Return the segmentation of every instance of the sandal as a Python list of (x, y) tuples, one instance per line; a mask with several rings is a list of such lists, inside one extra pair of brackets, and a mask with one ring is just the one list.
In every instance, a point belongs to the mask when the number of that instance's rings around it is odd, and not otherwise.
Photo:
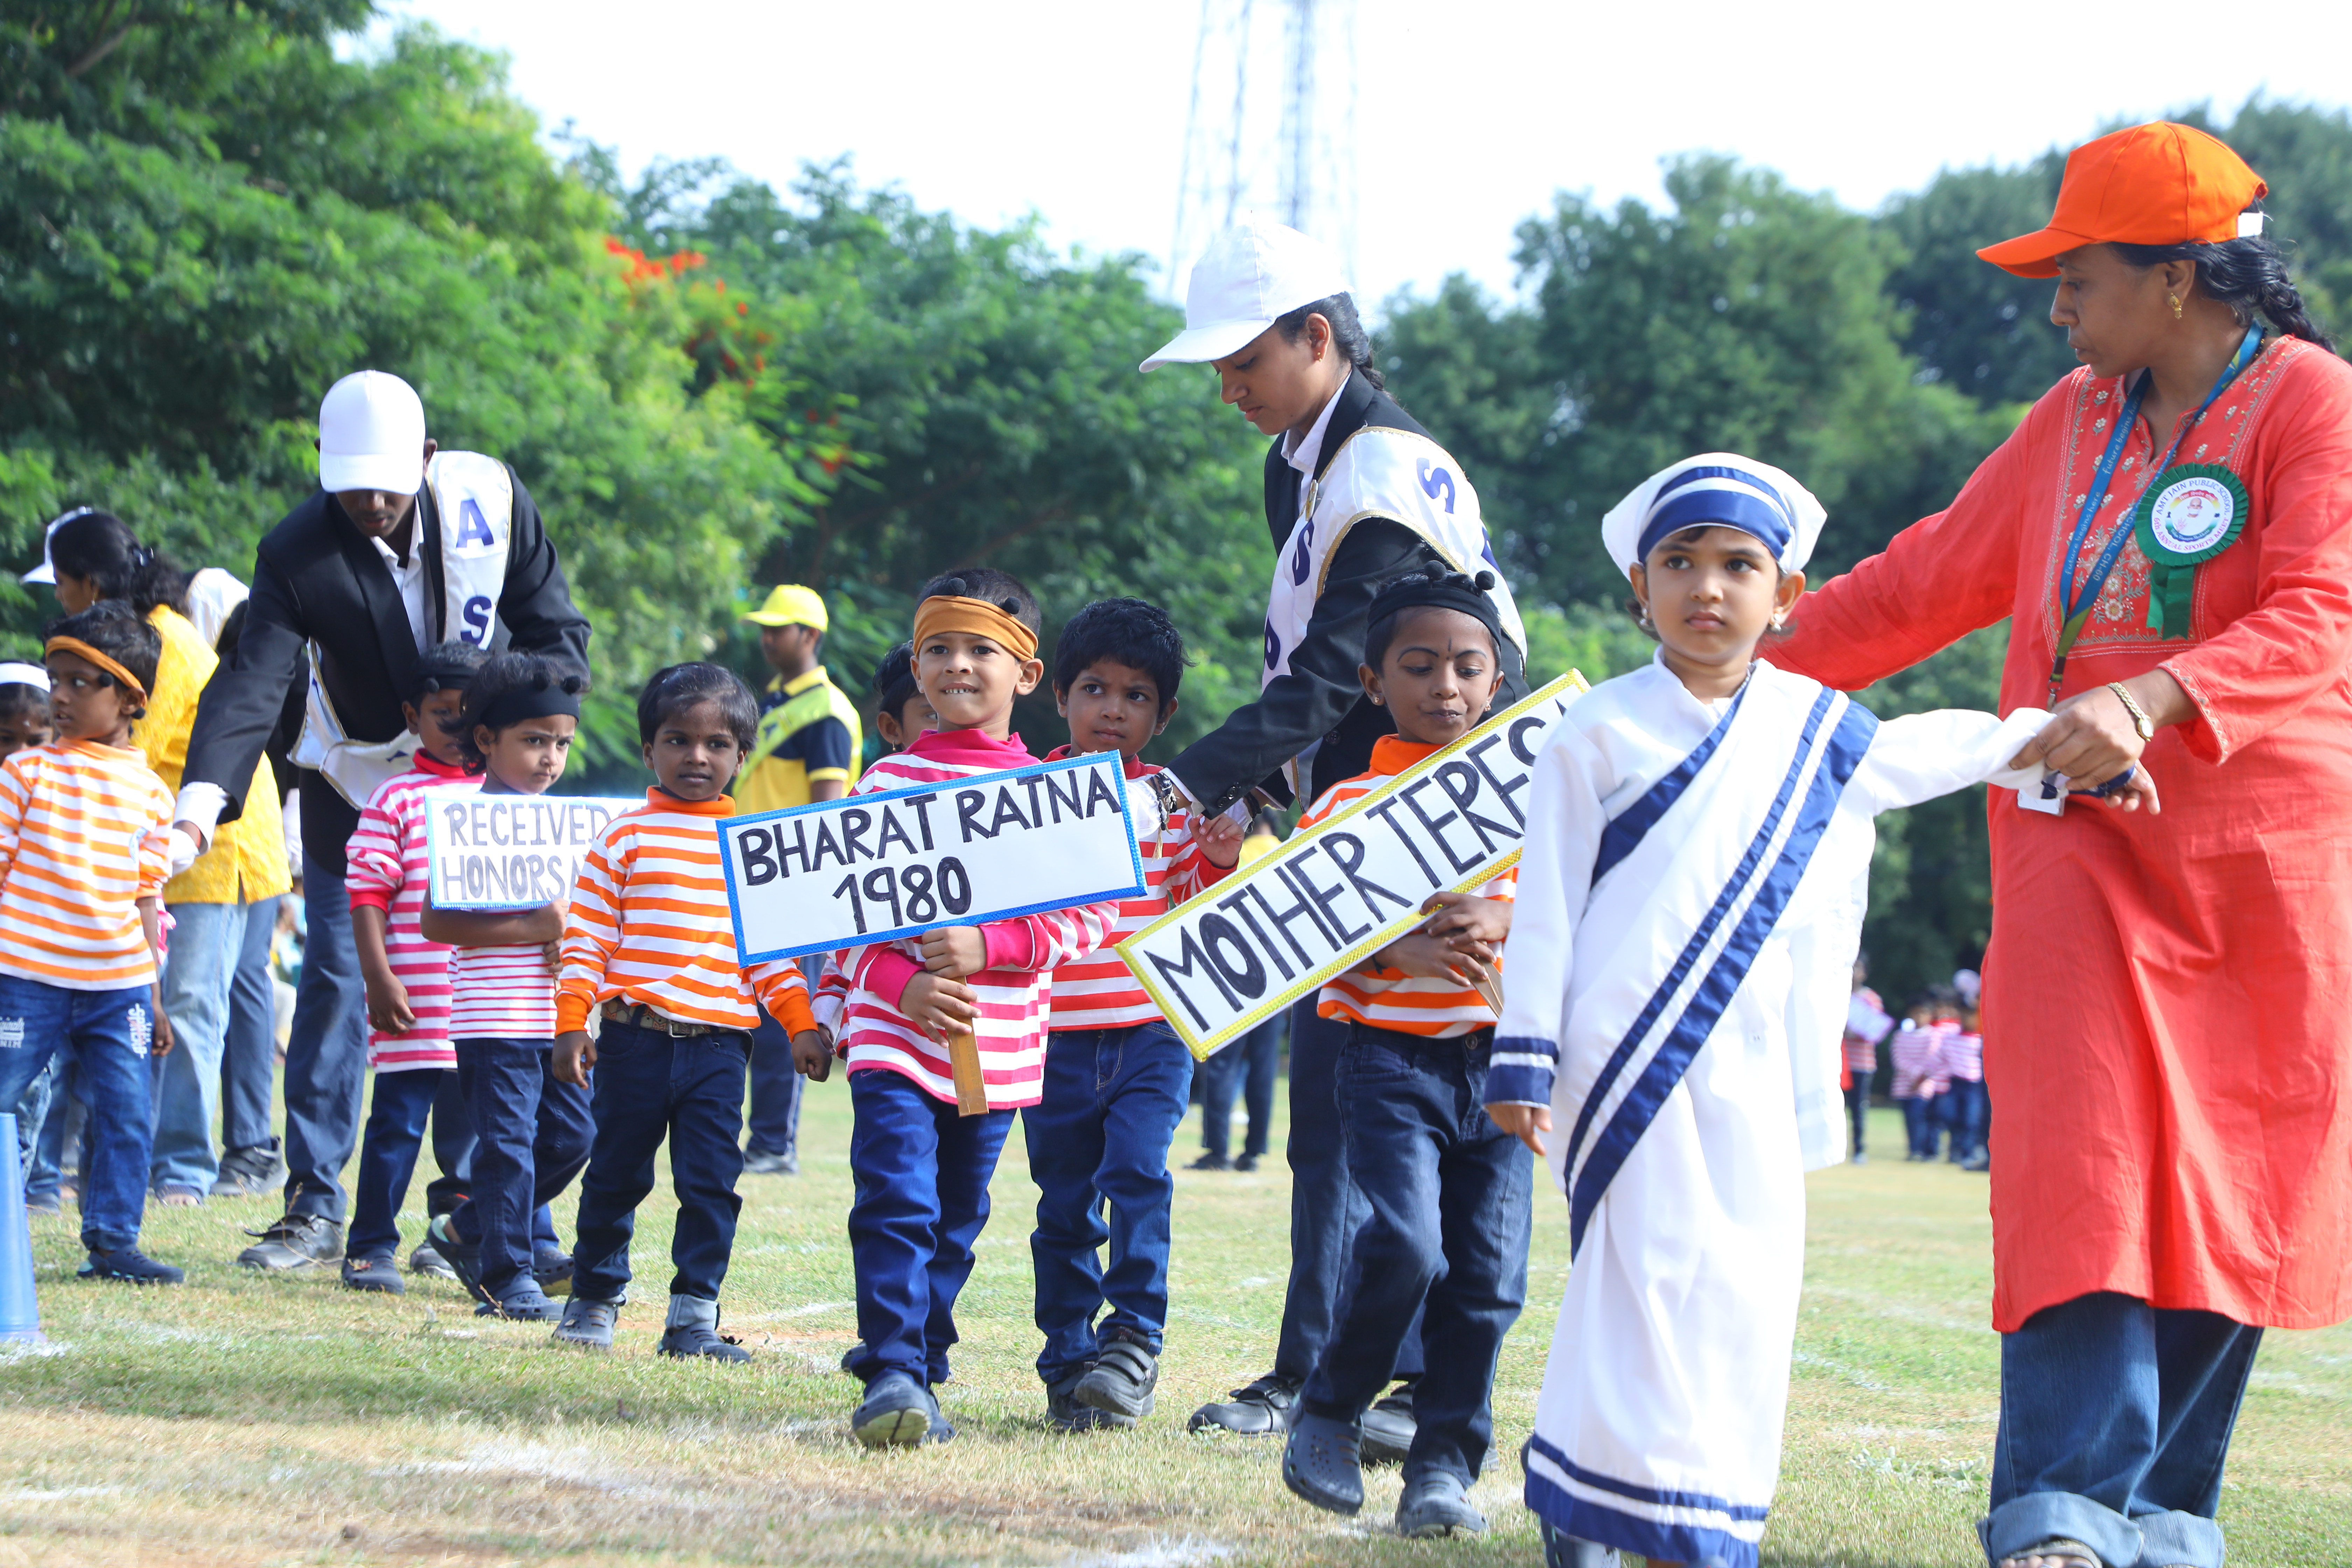
[(2028, 1560), (2039, 1558), (2050, 1568), (2105, 1568), (2103, 1561), (2092, 1548), (2084, 1542), (2068, 1538), (2053, 1538), (2000, 1559), (1999, 1568), (2022, 1568)]

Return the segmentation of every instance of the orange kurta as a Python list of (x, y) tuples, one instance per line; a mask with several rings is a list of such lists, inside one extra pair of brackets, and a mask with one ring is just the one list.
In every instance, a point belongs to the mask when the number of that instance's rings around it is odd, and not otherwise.
[[(2147, 627), (2148, 563), (2127, 543), (2067, 665), (2066, 695), (2164, 667), (2196, 701), (2198, 718), (2159, 732), (2145, 754), (2164, 804), (2158, 817), (2077, 803), (2058, 819), (2025, 811), (2002, 792), (1990, 799), (1994, 923), (1984, 974), (1985, 1063), (1999, 1142), (1991, 1173), (1996, 1328), (2011, 1332), (2038, 1310), (2102, 1289), (2265, 1326), (2310, 1329), (2352, 1317), (2352, 366), (2313, 345), (2288, 339), (2270, 344), (2185, 439), (2175, 463), (2226, 463), (2247, 486), (2252, 512), (2239, 541), (2199, 569), (2189, 637), (2172, 641)], [(2060, 561), (2124, 391), (2083, 369), (2048, 392), (1951, 505), (1802, 601), (1773, 662), (1852, 690), (1907, 667), (1971, 630), (2011, 618), (2001, 709), (2042, 703), (2057, 629)], [(2143, 420), (2083, 549), (2077, 581), (2141, 496), (2154, 458)]]

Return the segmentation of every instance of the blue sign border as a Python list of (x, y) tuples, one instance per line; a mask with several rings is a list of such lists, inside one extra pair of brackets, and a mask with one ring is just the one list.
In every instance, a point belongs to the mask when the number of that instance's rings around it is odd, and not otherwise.
[[(1124, 770), (1124, 759), (1118, 752), (1091, 752), (1015, 768), (845, 795), (835, 800), (726, 818), (719, 822), (721, 863), (740, 964), (744, 965), (877, 944), (950, 925), (978, 925), (1091, 903), (1139, 897), (1148, 892)], [(995, 784), (1054, 772), (1099, 766), (1108, 763), (1115, 771), (1120, 817), (1126, 834), (1131, 877), (1130, 883), (1061, 901), (1033, 904), (968, 914), (958, 918), (868, 932), (853, 943), (827, 942), (754, 953), (747, 950), (730, 835), (740, 828), (801, 815), (840, 810), (848, 805), (875, 805), (918, 795), (935, 795), (956, 789)]]

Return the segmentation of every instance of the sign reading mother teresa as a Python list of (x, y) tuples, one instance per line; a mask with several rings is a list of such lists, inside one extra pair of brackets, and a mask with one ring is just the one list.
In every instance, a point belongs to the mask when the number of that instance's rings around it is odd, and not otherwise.
[(1434, 890), (1468, 891), (1517, 862), (1527, 825), (1523, 799), (1544, 734), (1587, 683), (1570, 671), (1274, 851), (1233, 873), (1119, 944), (1118, 951), (1188, 1047), (1201, 1058), (1405, 934), (1421, 922), (1420, 904)]
[(1118, 753), (1103, 752), (723, 820), (719, 825), (721, 857), (740, 961), (746, 963), (866, 945), (948, 925), (975, 925), (1076, 906), (1141, 896), (1146, 886), (1135, 837), (1131, 802)]

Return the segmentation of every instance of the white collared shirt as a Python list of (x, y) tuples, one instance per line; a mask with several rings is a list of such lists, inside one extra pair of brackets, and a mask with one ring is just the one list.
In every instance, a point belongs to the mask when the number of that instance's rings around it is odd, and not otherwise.
[(1285, 437), (1285, 458), (1299, 474), (1299, 514), (1303, 518), (1307, 510), (1307, 495), (1318, 468), (1325, 437), (1341, 394), (1346, 388), (1348, 379), (1344, 378), (1326, 403), (1317, 419), (1303, 438), (1291, 434)]
[(429, 624), (426, 609), (426, 584), (422, 541), (422, 521), (412, 512), (409, 558), (404, 563), (384, 540), (371, 536), (370, 542), (375, 547), (396, 584), (419, 653), (425, 651), (429, 645)]

